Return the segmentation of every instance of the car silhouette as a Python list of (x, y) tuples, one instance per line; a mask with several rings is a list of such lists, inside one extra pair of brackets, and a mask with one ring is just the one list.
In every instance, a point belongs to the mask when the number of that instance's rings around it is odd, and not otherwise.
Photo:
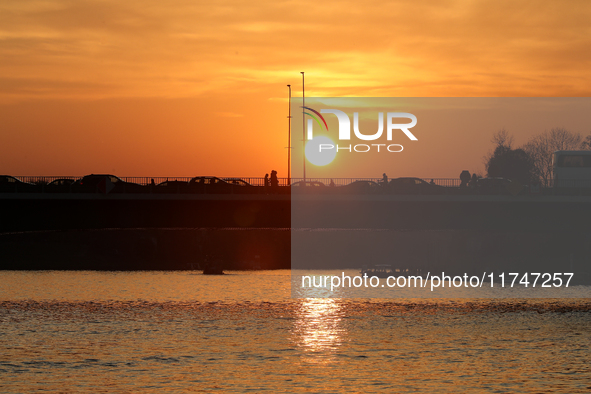
[(242, 179), (238, 178), (223, 178), (223, 182), (224, 181), (227, 183), (238, 186), (252, 187), (254, 186), (247, 182)]
[(335, 193), (338, 188), (334, 187), (327, 187), (324, 183), (317, 181), (299, 181), (291, 184), (291, 188), (285, 190), (289, 190), (291, 194), (298, 193), (320, 193), (324, 194), (329, 193)]
[[(477, 179), (476, 184), (476, 190), (481, 194), (485, 194), (489, 195), (494, 194), (496, 195), (501, 194), (506, 195), (513, 194), (517, 194), (524, 188), (518, 184), (513, 182), (509, 179), (500, 177), (488, 177), (486, 178), (481, 178)], [(515, 189), (518, 193), (512, 193)]]
[(207, 176), (200, 176), (192, 178), (189, 182), (189, 188), (191, 192), (198, 193), (229, 193), (233, 192), (234, 186), (231, 184), (217, 177)]
[(367, 180), (358, 180), (345, 185), (338, 188), (339, 192), (356, 193), (367, 194), (376, 193), (380, 193), (383, 189), (380, 184), (373, 181)]
[(167, 180), (160, 183), (151, 188), (152, 192), (157, 193), (187, 193), (190, 191), (189, 186), (189, 182), (185, 181), (173, 180)]
[(31, 192), (35, 191), (40, 190), (39, 186), (26, 182), (24, 182), (15, 177), (7, 175), (0, 175), (0, 192)]
[(72, 185), (75, 181), (73, 179), (67, 178), (58, 178), (60, 179), (56, 179), (49, 183), (48, 184), (47, 186), (68, 186)]
[(427, 182), (422, 179), (413, 177), (401, 177), (399, 178), (391, 179), (388, 184), (387, 187), (389, 193), (398, 194), (444, 194), (445, 188), (436, 184)]
[(316, 181), (299, 181), (294, 183), (290, 186), (295, 187), (300, 187), (298, 188), (307, 187), (312, 187), (316, 188), (321, 187), (326, 187), (326, 185), (324, 183)]
[(244, 180), (240, 178), (222, 178), (225, 182), (232, 186), (232, 193), (258, 193), (258, 188)]
[(96, 193), (131, 193), (144, 192), (146, 191), (145, 187), (134, 183), (124, 181), (115, 175), (107, 174), (89, 174), (75, 181), (71, 186), (73, 191), (77, 192)]
[(71, 191), (71, 187), (75, 181), (69, 178), (58, 178), (45, 185), (43, 189), (46, 192), (59, 193), (61, 192), (66, 193)]

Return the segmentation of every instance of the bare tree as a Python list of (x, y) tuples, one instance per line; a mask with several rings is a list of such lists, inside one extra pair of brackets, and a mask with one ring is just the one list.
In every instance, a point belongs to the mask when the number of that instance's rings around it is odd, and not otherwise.
[(591, 150), (591, 134), (586, 136), (581, 144), (581, 149), (584, 150)]
[(492, 136), (491, 141), (494, 145), (494, 148), (486, 154), (483, 158), (483, 163), (485, 167), (485, 171), (488, 172), (488, 166), (490, 162), (493, 157), (496, 150), (500, 148), (504, 150), (511, 150), (513, 141), (513, 137), (504, 127), (498, 131)]
[(549, 186), (552, 178), (552, 153), (558, 150), (573, 150), (582, 149), (583, 138), (580, 134), (571, 132), (563, 128), (554, 128), (531, 138), (523, 147), (523, 148), (533, 161), (534, 169), (534, 176), (540, 180), (544, 186)]
[(513, 140), (513, 136), (504, 128), (503, 128), (496, 133), (495, 133), (491, 139), (491, 142), (497, 147), (501, 146), (505, 148), (510, 149), (512, 148)]
[(530, 183), (533, 176), (533, 164), (528, 154), (522, 149), (512, 149), (513, 137), (504, 127), (492, 136), (491, 141), (495, 146), (494, 150), (487, 155), (484, 159), (485, 169), (488, 177), (500, 177), (509, 179), (523, 183)]

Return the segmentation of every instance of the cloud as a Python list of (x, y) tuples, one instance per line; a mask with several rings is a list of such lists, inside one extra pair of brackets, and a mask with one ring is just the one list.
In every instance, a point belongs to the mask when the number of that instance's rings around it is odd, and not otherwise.
[(152, 0), (105, 1), (91, 0), (22, 1), (0, 4), (0, 72), (9, 88), (0, 92), (0, 99), (68, 98), (89, 99), (116, 97), (192, 97), (238, 89), (255, 92), (264, 90), (266, 86), (292, 84), (295, 92), (300, 80), (299, 71), (306, 71), (311, 95), (320, 96), (408, 96), (551, 95), (588, 96), (591, 87), (588, 72), (591, 57), (590, 4), (585, 1), (571, 1), (568, 7), (552, 1), (527, 3), (508, 1), (368, 1), (289, 2), (261, 1), (247, 3), (227, 0), (206, 3), (178, 0), (164, 3)]

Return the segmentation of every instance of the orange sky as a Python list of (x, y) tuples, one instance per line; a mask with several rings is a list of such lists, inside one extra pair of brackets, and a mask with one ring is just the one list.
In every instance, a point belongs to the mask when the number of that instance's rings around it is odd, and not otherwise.
[[(0, 173), (19, 175), (79, 175), (101, 171), (123, 176), (262, 176), (273, 168), (286, 176), (287, 84), (292, 84), (294, 97), (301, 95), (301, 71), (306, 71), (307, 96), (421, 97), (494, 96), (590, 96), (591, 86), (591, 4), (587, 1), (379, 1), (239, 2), (67, 0), (44, 1), (8, 0), (0, 4)], [(490, 147), (490, 130), (482, 131), (481, 143), (466, 153), (465, 169), (482, 171), (482, 158)], [(448, 164), (435, 156), (431, 172), (417, 176), (458, 177), (458, 163)], [(526, 141), (529, 136), (512, 129), (517, 145)], [(451, 136), (448, 140), (453, 145), (462, 135)]]

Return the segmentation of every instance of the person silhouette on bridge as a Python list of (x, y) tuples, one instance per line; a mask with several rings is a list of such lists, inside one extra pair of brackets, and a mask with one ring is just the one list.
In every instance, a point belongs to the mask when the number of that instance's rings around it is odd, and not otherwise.
[(270, 179), (271, 187), (274, 189), (278, 187), (278, 184), (277, 171), (273, 170), (272, 169)]
[(460, 177), (461, 182), (460, 187), (467, 187), (471, 179), (471, 175), (470, 175), (469, 171), (465, 170), (461, 172)]

